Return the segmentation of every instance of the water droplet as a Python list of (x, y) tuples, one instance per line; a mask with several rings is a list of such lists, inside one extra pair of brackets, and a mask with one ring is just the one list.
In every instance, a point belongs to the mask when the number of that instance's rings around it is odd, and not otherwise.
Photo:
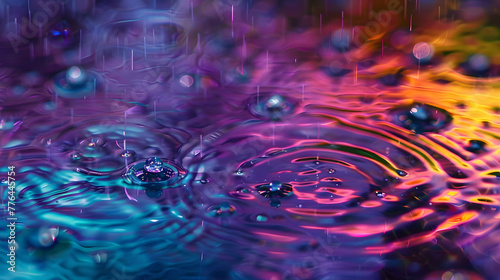
[(148, 158), (145, 163), (144, 168), (147, 172), (152, 173), (159, 173), (163, 171), (163, 161), (158, 157), (151, 157), (153, 158)]
[(375, 193), (377, 197), (382, 198), (383, 198), (387, 195), (385, 193), (379, 190), (378, 189)]
[(194, 82), (194, 80), (192, 76), (188, 75), (183, 75), (180, 79), (179, 81), (181, 85), (188, 88), (192, 86)]
[(208, 180), (206, 179), (201, 179), (199, 182), (202, 184), (207, 184), (208, 182)]
[(424, 42), (420, 42), (416, 44), (413, 49), (413, 55), (414, 55), (416, 59), (420, 60), (425, 61), (431, 58), (432, 56), (432, 47), (428, 44)]
[(281, 204), (280, 200), (276, 199), (272, 199), (271, 201), (270, 199), (270, 206), (278, 208), (282, 205)]
[(181, 179), (185, 177), (186, 171), (179, 166), (172, 162), (165, 163), (163, 160), (157, 157), (151, 157), (144, 162), (133, 165), (123, 177), (129, 183), (140, 185), (151, 186), (159, 184), (166, 185), (168, 182), (169, 187), (180, 186), (180, 184), (170, 184), (176, 182), (182, 183)]
[(87, 83), (88, 79), (86, 73), (80, 67), (76, 66), (72, 66), (67, 70), (66, 75), (66, 80), (68, 84), (74, 87), (77, 87), (82, 86)]
[(328, 171), (328, 173), (332, 174), (333, 172), (334, 174), (335, 170), (330, 168)]
[(79, 152), (76, 152), (72, 153), (70, 157), (72, 159), (70, 160), (77, 161), (79, 160), (83, 157), (82, 156)]
[(408, 129), (416, 133), (420, 133), (440, 130), (451, 123), (452, 119), (451, 115), (447, 111), (427, 104), (418, 103), (414, 103), (408, 106), (401, 106), (393, 109), (391, 118), (394, 123), (400, 126)]
[(242, 170), (237, 170), (236, 173), (236, 175), (241, 176), (244, 174)]
[(284, 117), (291, 114), (295, 109), (297, 102), (294, 101), (281, 95), (276, 94), (272, 95), (268, 94), (262, 94), (262, 93), (256, 96), (253, 101), (249, 102), (249, 108), (252, 114), (256, 116), (261, 117), (275, 121), (280, 120)]
[(409, 174), (405, 171), (401, 170), (396, 170), (396, 172), (399, 176), (403, 177), (408, 175)]
[(135, 152), (131, 150), (126, 150), (121, 153), (121, 157), (128, 158), (130, 158), (134, 156), (135, 154)]
[(290, 184), (282, 183), (278, 181), (273, 181), (273, 182), (266, 184), (260, 185), (256, 187), (259, 194), (267, 198), (279, 198), (289, 196), (292, 194), (293, 190), (292, 186)]
[(256, 220), (259, 222), (265, 222), (269, 219), (268, 218), (265, 214), (259, 214), (258, 216), (257, 214)]

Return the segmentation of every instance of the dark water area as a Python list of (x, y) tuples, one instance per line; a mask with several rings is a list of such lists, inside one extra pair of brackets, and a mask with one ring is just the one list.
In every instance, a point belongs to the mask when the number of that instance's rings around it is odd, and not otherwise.
[(439, 0), (267, 1), (248, 0), (136, 1), (4, 0), (0, 4), (0, 164), (3, 223), (0, 227), (0, 279), (113, 279), (154, 279), (377, 280), (500, 280), (500, 145), (500, 2)]

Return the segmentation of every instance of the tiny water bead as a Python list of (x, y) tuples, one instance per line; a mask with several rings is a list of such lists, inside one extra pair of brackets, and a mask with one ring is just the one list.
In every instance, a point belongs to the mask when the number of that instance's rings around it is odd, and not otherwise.
[(140, 163), (134, 164), (132, 166), (124, 176), (125, 181), (132, 184), (147, 186), (177, 187), (180, 186), (179, 180), (183, 179), (186, 175), (186, 171), (182, 168), (174, 163), (169, 161), (165, 162), (158, 157), (151, 157)]
[(431, 105), (420, 103), (414, 103), (408, 106), (400, 106), (392, 109), (391, 116), (392, 122), (416, 133), (422, 133), (426, 132), (437, 131), (449, 125), (453, 119), (449, 113), (443, 109), (438, 108)]
[(96, 75), (88, 72), (78, 66), (71, 66), (68, 70), (58, 73), (50, 84), (51, 85), (49, 89), (56, 95), (66, 98), (82, 98), (91, 95), (95, 93), (97, 80)]
[(271, 183), (260, 185), (256, 187), (256, 188), (260, 195), (261, 195), (267, 198), (280, 198), (289, 196), (293, 193), (293, 189), (292, 185), (278, 181), (272, 181)]
[(275, 95), (267, 94), (258, 94), (249, 104), (249, 109), (252, 114), (256, 116), (275, 121), (281, 120), (283, 118), (293, 113), (298, 103), (295, 101), (282, 95), (274, 94)]
[(76, 66), (73, 66), (67, 70), (66, 75), (66, 80), (69, 85), (75, 87), (83, 86), (87, 81), (87, 75), (80, 67)]
[(380, 198), (384, 198), (386, 195), (387, 194), (379, 190), (377, 190), (376, 192), (375, 190), (375, 195)]

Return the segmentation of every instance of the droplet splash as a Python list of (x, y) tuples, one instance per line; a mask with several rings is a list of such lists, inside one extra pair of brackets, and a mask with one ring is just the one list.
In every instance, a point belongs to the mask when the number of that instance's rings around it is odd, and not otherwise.
[(126, 182), (135, 185), (150, 187), (156, 186), (165, 187), (176, 187), (180, 186), (180, 181), (185, 177), (187, 172), (181, 167), (170, 161), (164, 161), (158, 157), (151, 157), (143, 162), (131, 165), (130, 169), (123, 176)]
[(270, 183), (257, 186), (256, 188), (260, 195), (261, 195), (267, 198), (281, 198), (289, 196), (293, 193), (293, 188), (290, 184), (284, 183), (278, 181), (274, 181)]
[(292, 99), (286, 97), (281, 95), (275, 94), (265, 94), (260, 93), (259, 95), (251, 99), (248, 106), (251, 113), (256, 116), (274, 121), (278, 121), (292, 114), (295, 110), (298, 104), (297, 102)]

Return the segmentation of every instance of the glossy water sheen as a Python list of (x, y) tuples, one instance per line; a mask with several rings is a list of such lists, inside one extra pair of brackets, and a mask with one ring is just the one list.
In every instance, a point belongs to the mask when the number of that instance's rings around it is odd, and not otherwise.
[[(327, 279), (496, 280), (500, 269), (500, 216), (499, 209), (500, 165), (499, 30), (492, 22), (499, 12), (482, 2), (438, 1), (407, 1), (378, 34), (363, 37), (356, 34), (378, 18), (368, 11), (388, 11), (390, 1), (242, 1), (96, 1), (67, 1), (41, 30), (41, 35), (20, 43), (16, 54), (8, 37), (28, 11), (26, 1), (3, 1), (0, 22), (5, 28), (0, 47), (0, 171), (5, 178), (9, 165), (16, 166), (16, 273), (7, 272), (6, 258), (8, 230), (0, 224), (1, 279), (215, 279), (263, 279), (268, 280)], [(2, 203), (7, 204), (7, 183), (2, 182)], [(41, 9), (31, 0), (31, 15)]]

